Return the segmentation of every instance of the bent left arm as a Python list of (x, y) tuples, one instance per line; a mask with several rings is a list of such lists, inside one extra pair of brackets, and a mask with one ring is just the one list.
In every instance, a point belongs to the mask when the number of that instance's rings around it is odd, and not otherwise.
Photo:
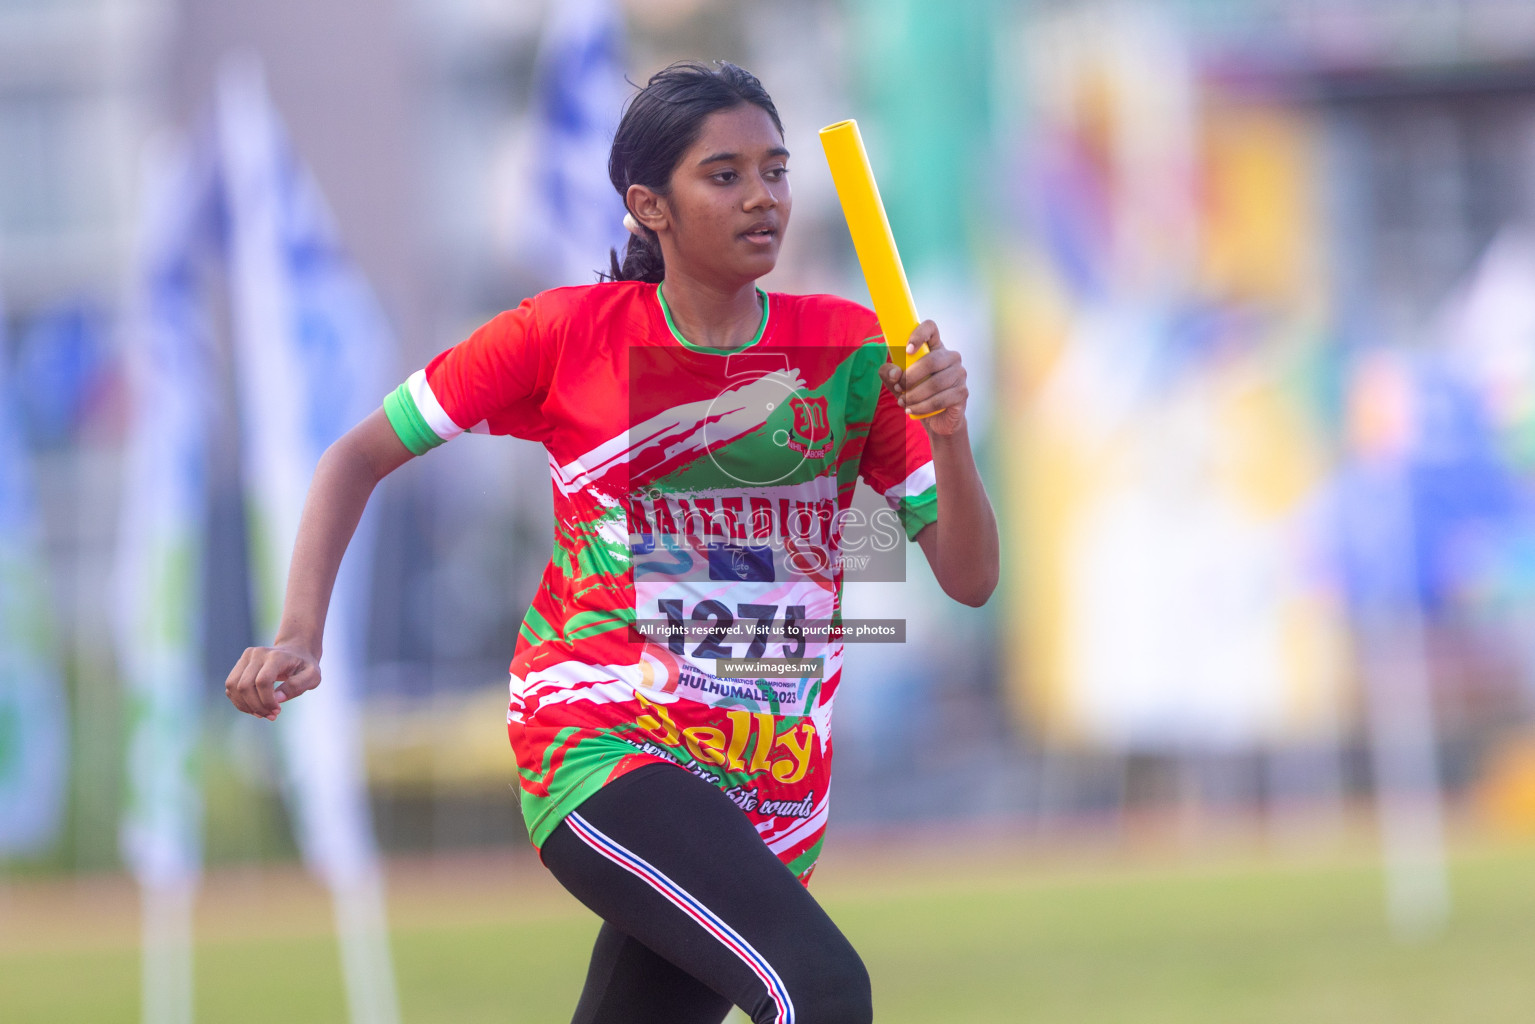
[(902, 372), (893, 362), (882, 368), (883, 380), (910, 414), (938, 413), (921, 420), (930, 440), (936, 480), (938, 511), (936, 522), (923, 528), (916, 537), (943, 591), (959, 602), (976, 607), (983, 605), (994, 591), (999, 579), (999, 537), (995, 517), (971, 450), (965, 414), (968, 391), (966, 373), (958, 352), (944, 348), (935, 323), (925, 320), (914, 330), (906, 350), (914, 353), (925, 343), (930, 351)]

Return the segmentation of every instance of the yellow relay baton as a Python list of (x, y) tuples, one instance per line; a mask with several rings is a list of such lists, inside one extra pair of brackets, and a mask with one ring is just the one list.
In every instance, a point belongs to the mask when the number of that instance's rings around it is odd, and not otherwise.
[(919, 322), (911, 292), (855, 119), (847, 119), (821, 129), (819, 135), (872, 302), (893, 361), (904, 370), (912, 362), (928, 353), (925, 345), (909, 357), (904, 346)]

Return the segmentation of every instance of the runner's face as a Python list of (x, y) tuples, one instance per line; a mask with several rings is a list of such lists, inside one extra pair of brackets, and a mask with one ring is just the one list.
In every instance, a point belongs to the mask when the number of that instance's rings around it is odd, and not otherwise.
[(773, 270), (792, 207), (787, 164), (789, 154), (767, 111), (753, 104), (744, 104), (708, 115), (696, 143), (686, 151), (673, 172), (668, 200), (672, 252), (665, 253), (668, 265), (677, 260), (694, 275), (729, 285), (751, 282)]

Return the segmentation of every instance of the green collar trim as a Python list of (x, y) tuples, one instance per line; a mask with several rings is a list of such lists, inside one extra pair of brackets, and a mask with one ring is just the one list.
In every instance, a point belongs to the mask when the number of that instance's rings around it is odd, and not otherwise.
[(657, 295), (666, 323), (674, 338), (682, 345), (689, 350), (706, 354), (727, 355), (743, 351), (759, 342), (764, 335), (769, 319), (769, 295), (759, 287), (754, 288), (762, 303), (762, 318), (756, 333), (750, 340), (735, 348), (706, 346), (693, 343), (683, 336), (675, 323), (660, 284), (657, 285)]

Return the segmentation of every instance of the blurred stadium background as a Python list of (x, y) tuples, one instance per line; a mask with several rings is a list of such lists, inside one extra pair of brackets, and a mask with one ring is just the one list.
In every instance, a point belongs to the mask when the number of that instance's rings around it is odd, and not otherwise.
[[(327, 809), (287, 810), (306, 747), (230, 710), (220, 684), (243, 646), (270, 639), (272, 498), (246, 483), (283, 390), (251, 369), (251, 328), (266, 293), (251, 285), (238, 139), (276, 124), (278, 179), (305, 178), (285, 227), (331, 261), (320, 285), (289, 258), (285, 300), (329, 310), (363, 344), (382, 393), (493, 314), (548, 286), (586, 282), (623, 236), (602, 161), (625, 86), (678, 57), (728, 58), (756, 72), (777, 101), (794, 155), (795, 218), (772, 289), (866, 297), (814, 133), (824, 123), (859, 118), (921, 312), (963, 353), (975, 386), (971, 418), (1004, 533), (1004, 587), (984, 610), (947, 602), (916, 557), (904, 585), (850, 584), (851, 615), (908, 619), (906, 645), (851, 645), (838, 713), (837, 807), (818, 888), (871, 962), (881, 1020), (1526, 1020), (1535, 992), (1526, 968), (1535, 811), (1535, 7), (1523, 2), (860, 0), (495, 2), (491, 0), (0, 0), (0, 1019), (177, 1020), (174, 998), (140, 1000), (157, 973), (136, 891), (196, 890), (196, 1011), (205, 1020), (393, 1020), (392, 997), (360, 997), (359, 986), (397, 987), (403, 1020), (561, 1019), (573, 1002), (594, 922), (541, 874), (519, 823), (504, 732), (505, 666), (550, 545), (547, 463), (532, 445), (471, 439), (447, 447), (384, 483), (359, 548), (351, 701), (338, 707), (358, 764), (337, 768), (341, 854), (321, 836)], [(197, 458), (176, 593), (123, 591), (124, 567), (149, 557), (126, 509), (170, 502), (131, 470), (158, 407), (133, 373), (167, 281), (195, 303), (202, 365), (162, 388), (196, 387)], [(304, 855), (343, 907), (347, 870), (367, 875), (382, 850), (393, 955), (335, 954), (328, 896), (302, 873)], [(148, 669), (117, 637), (158, 628)], [(156, 691), (165, 664), (195, 682)]]

